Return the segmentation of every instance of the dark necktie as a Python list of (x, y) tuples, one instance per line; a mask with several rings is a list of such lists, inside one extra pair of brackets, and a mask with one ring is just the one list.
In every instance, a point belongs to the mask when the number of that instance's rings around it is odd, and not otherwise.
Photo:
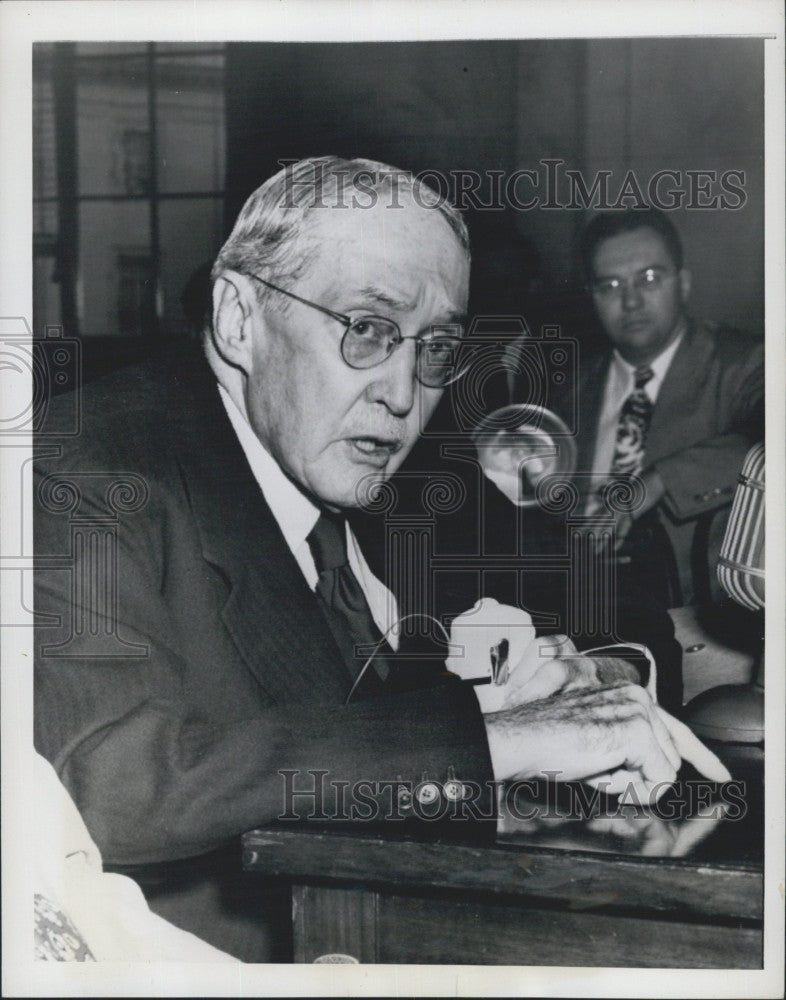
[[(371, 653), (371, 649), (380, 643), (382, 635), (374, 620), (364, 593), (348, 562), (345, 519), (340, 515), (323, 511), (307, 539), (319, 577), (316, 592), (324, 615), (354, 681)], [(362, 687), (366, 692), (373, 687), (379, 688), (379, 681), (387, 678), (390, 666), (385, 655), (391, 652), (389, 645), (383, 641), (381, 648), (374, 655), (371, 666), (365, 672)]]
[(645, 390), (645, 386), (652, 378), (654, 374), (649, 366), (636, 369), (634, 390), (625, 400), (621, 410), (617, 429), (614, 454), (611, 469), (611, 476), (627, 476), (640, 474), (643, 466), (647, 434), (652, 416), (653, 404)]

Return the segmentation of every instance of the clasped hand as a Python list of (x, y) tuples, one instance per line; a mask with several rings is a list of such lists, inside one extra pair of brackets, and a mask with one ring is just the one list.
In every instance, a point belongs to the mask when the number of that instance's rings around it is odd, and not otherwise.
[(527, 779), (554, 772), (560, 780), (582, 780), (613, 795), (630, 788), (642, 802), (656, 801), (676, 778), (683, 759), (712, 781), (729, 781), (731, 774), (685, 725), (657, 705), (651, 678), (651, 691), (633, 682), (638, 676), (634, 667), (623, 660), (580, 654), (566, 635), (537, 639), (527, 613), (485, 599), (454, 621), (451, 631), (452, 653), (447, 662), (448, 669), (468, 679), (490, 672), (490, 652), (506, 639), (510, 666), (506, 683), (478, 685), (475, 690), (484, 718), (494, 774), (497, 780)]

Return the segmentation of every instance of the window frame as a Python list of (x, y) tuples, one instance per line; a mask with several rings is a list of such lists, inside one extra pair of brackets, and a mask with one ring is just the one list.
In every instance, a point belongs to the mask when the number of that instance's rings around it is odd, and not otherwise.
[[(155, 338), (165, 332), (163, 317), (160, 205), (166, 201), (212, 199), (225, 200), (225, 190), (165, 191), (160, 190), (158, 164), (159, 132), (158, 111), (159, 63), (182, 59), (194, 62), (206, 56), (226, 56), (226, 45), (212, 45), (198, 49), (184, 45), (182, 49), (174, 49), (171, 43), (145, 42), (144, 51), (85, 51), (84, 43), (58, 42), (42, 48), (37, 57), (41, 62), (39, 72), (46, 72), (46, 62), (51, 61), (53, 96), (56, 194), (37, 196), (34, 186), (33, 207), (54, 202), (56, 206), (57, 230), (55, 234), (41, 234), (34, 239), (33, 257), (55, 256), (54, 281), (59, 282), (62, 325), (69, 336), (80, 336), (82, 319), (79, 307), (79, 210), (81, 205), (91, 202), (146, 202), (149, 208), (148, 221), (149, 249), (152, 262), (153, 308), (150, 336)], [(144, 58), (147, 105), (147, 123), (149, 132), (148, 163), (149, 192), (145, 193), (80, 193), (78, 181), (78, 126), (77, 85), (80, 67), (92, 61), (138, 61)]]

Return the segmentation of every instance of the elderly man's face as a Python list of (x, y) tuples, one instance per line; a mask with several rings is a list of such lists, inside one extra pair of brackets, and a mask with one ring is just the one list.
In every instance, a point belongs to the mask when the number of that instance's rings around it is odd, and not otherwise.
[[(608, 337), (627, 361), (635, 365), (648, 363), (660, 354), (678, 335), (690, 286), (689, 274), (684, 270), (678, 271), (660, 234), (647, 226), (633, 231), (608, 238), (598, 243), (593, 256), (593, 280), (596, 284), (618, 278), (621, 287), (603, 294), (596, 291), (593, 296), (599, 318)], [(651, 287), (646, 284), (645, 275), (650, 270), (658, 277)]]
[[(262, 442), (289, 475), (320, 500), (338, 506), (356, 506), (358, 481), (371, 473), (386, 478), (400, 466), (438, 402), (443, 390), (423, 387), (415, 377), (416, 344), (405, 339), (384, 363), (366, 370), (351, 369), (341, 357), (340, 345), (345, 329), (341, 323), (303, 304), (274, 295), (259, 308), (246, 387), (246, 406), (250, 422)], [(395, 319), (405, 337), (428, 331), (432, 324), (455, 322), (465, 312), (469, 267), (466, 254), (441, 214), (409, 204), (391, 209), (381, 200), (372, 208), (329, 208), (312, 211), (309, 218), (308, 263), (297, 281), (281, 283), (289, 291), (351, 318), (373, 314)]]

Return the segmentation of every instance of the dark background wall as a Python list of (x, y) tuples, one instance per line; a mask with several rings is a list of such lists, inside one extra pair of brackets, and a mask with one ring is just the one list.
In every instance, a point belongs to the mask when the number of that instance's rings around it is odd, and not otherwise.
[[(659, 189), (665, 198), (672, 187), (683, 203), (674, 212), (694, 275), (693, 311), (760, 333), (763, 327), (763, 41), (754, 38), (485, 41), (373, 43), (43, 43), (36, 46), (34, 62), (34, 329), (39, 337), (50, 324), (82, 339), (85, 379), (194, 333), (180, 306), (188, 274), (213, 258), (246, 196), (286, 160), (329, 153), (382, 160), (410, 170), (440, 174), (447, 194), (456, 196), (457, 176), (480, 178), (476, 190), (460, 192), (473, 243), (471, 311), (476, 315), (521, 315), (534, 331), (547, 322), (590, 343), (597, 334), (576, 255), (576, 238), (589, 213), (568, 180), (569, 170), (591, 191), (594, 179), (605, 175), (611, 204), (635, 182), (646, 199), (649, 180), (661, 170), (674, 171), (674, 178)], [(719, 208), (722, 175), (736, 170), (735, 210)], [(691, 196), (691, 171), (708, 171), (715, 179), (696, 177), (706, 193)]]
[[(530, 210), (468, 211), (476, 262), (476, 305), (529, 309), (530, 317), (589, 324), (575, 252), (575, 239), (587, 213), (571, 207), (564, 170), (579, 170), (589, 187), (597, 171), (610, 171), (610, 200), (616, 200), (627, 172), (632, 169), (646, 197), (648, 180), (659, 170), (676, 170), (680, 182), (660, 185), (664, 196), (670, 187), (683, 192), (683, 207), (674, 212), (694, 275), (694, 311), (757, 331), (763, 326), (763, 41), (746, 39), (622, 39), (340, 44), (230, 44), (227, 53), (227, 147), (226, 218), (231, 220), (250, 191), (284, 159), (324, 153), (365, 156), (414, 170), (538, 171), (541, 179), (539, 207)], [(744, 172), (745, 203), (736, 210), (689, 207), (691, 181), (686, 171), (715, 171), (716, 182), (698, 179), (708, 192), (692, 200), (705, 203), (723, 194), (719, 175), (731, 170)], [(544, 159), (561, 160), (555, 208), (545, 208)], [(534, 192), (526, 180), (517, 190), (522, 201)], [(477, 192), (487, 202), (488, 188)], [(728, 195), (731, 205), (743, 199)]]

